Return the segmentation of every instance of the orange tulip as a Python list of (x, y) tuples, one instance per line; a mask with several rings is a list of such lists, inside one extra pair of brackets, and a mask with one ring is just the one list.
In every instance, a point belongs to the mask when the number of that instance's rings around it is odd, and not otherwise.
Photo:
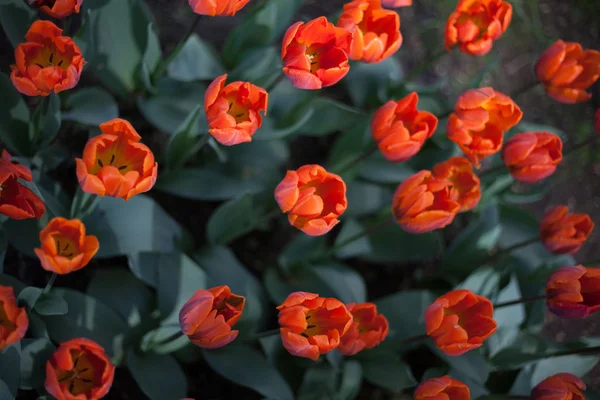
[(388, 320), (381, 314), (377, 314), (377, 308), (375, 304), (367, 302), (362, 304), (351, 303), (346, 305), (347, 309), (352, 313), (353, 321), (348, 331), (341, 337), (339, 348), (340, 353), (344, 355), (353, 355), (363, 350), (372, 348), (380, 344), (387, 337), (389, 330)]
[(503, 141), (503, 133), (517, 124), (522, 119), (522, 113), (520, 109), (509, 97), (490, 88), (484, 88), (468, 90), (459, 97), (455, 107), (455, 112), (450, 115), (447, 127), (447, 135), (449, 139), (456, 143), (470, 160), (478, 167), (481, 160), (496, 153), (501, 149)]
[(283, 71), (291, 81), (293, 85), (301, 89), (308, 89), (313, 90), (333, 85), (342, 79), (349, 72), (348, 56), (349, 46), (352, 39), (352, 33), (342, 28), (336, 27), (324, 17), (320, 17), (306, 23), (298, 22), (289, 27), (285, 34), (283, 41), (281, 58), (284, 64)]
[(563, 318), (576, 319), (586, 318), (592, 313), (600, 310), (600, 268), (587, 268), (581, 265), (569, 266), (558, 268), (549, 278), (546, 285), (546, 301), (549, 311)]
[(579, 43), (558, 40), (543, 53), (536, 65), (536, 71), (538, 78), (543, 84), (549, 96), (558, 102), (570, 104), (589, 100), (592, 95), (585, 90), (593, 85), (600, 76), (600, 52), (595, 50), (583, 50)]
[(81, 4), (83, 3), (83, 0), (35, 0), (34, 5), (40, 8), (41, 11), (54, 18), (60, 19), (66, 17), (70, 15), (74, 12), (79, 13)]
[(101, 346), (91, 340), (83, 338), (76, 338), (60, 344), (58, 348), (46, 364), (46, 372), (45, 389), (54, 397), (59, 400), (96, 400), (105, 396), (109, 391), (113, 383), (115, 368)]
[(346, 29), (352, 33), (352, 39), (348, 55), (350, 59), (362, 61), (368, 63), (377, 63), (393, 55), (402, 45), (402, 36), (400, 32), (400, 17), (396, 11), (384, 9), (381, 4), (381, 0), (355, 0), (344, 5), (344, 10), (339, 18), (337, 26)]
[(14, 294), (13, 288), (8, 286), (0, 286), (0, 351), (1, 351), (10, 344), (20, 341), (24, 336), (28, 328), (29, 322), (25, 308), (19, 308)]
[(569, 373), (559, 373), (546, 378), (533, 388), (531, 395), (531, 400), (585, 400), (585, 395), (581, 392), (586, 389), (585, 383), (578, 377)]
[(444, 227), (451, 223), (460, 209), (460, 204), (454, 200), (452, 185), (450, 181), (433, 177), (431, 171), (423, 170), (413, 175), (400, 184), (396, 190), (392, 202), (392, 210), (398, 224), (406, 231), (412, 233), (423, 233)]
[(232, 293), (228, 286), (221, 286), (209, 289), (197, 291), (185, 304), (180, 311), (179, 320), (182, 332), (189, 337), (190, 341), (201, 348), (212, 349), (222, 347), (232, 342), (238, 335), (239, 331), (231, 329), (241, 317), (245, 304), (245, 298)]
[(382, 3), (384, 7), (395, 8), (407, 6), (412, 6), (412, 0), (382, 0)]
[(438, 121), (437, 117), (429, 112), (417, 110), (418, 95), (415, 91), (397, 102), (390, 100), (375, 112), (371, 121), (371, 131), (373, 139), (377, 142), (380, 150), (387, 160), (393, 162), (405, 162), (419, 151), (426, 140), (432, 136), (437, 128)]
[(500, 38), (507, 29), (512, 19), (512, 7), (509, 2), (501, 0), (459, 0), (455, 10), (450, 16), (447, 22), (445, 32), (445, 47), (449, 50), (457, 44), (461, 51), (471, 55), (482, 56), (488, 53), (491, 49), (494, 41)]
[(540, 225), (540, 236), (543, 244), (547, 250), (555, 254), (572, 254), (577, 252), (590, 235), (594, 227), (594, 224), (588, 214), (568, 214), (568, 207), (560, 205), (550, 210), (544, 217)]
[(19, 44), (15, 50), (16, 65), (11, 65), (11, 80), (20, 93), (30, 96), (47, 96), (53, 92), (58, 93), (72, 88), (77, 85), (85, 63), (80, 50), (71, 37), (61, 36), (62, 30), (51, 22), (38, 20), (33, 23), (25, 36), (26, 42)]
[(453, 290), (435, 300), (425, 311), (425, 317), (426, 331), (441, 351), (450, 356), (458, 356), (481, 346), (484, 340), (495, 332), (497, 325), (493, 317), (493, 306), (489, 299), (475, 294), (468, 290)]
[(81, 269), (86, 266), (97, 252), (99, 248), (99, 243), (98, 238), (92, 235), (86, 236), (86, 232), (84, 224), (78, 219), (68, 220), (64, 218), (58, 217), (51, 220), (45, 228), (40, 233), (41, 248), (34, 249), (44, 269), (62, 275), (67, 274)]
[(312, 236), (318, 236), (327, 233), (339, 222), (338, 218), (347, 209), (346, 185), (340, 176), (328, 172), (322, 167), (318, 165), (305, 165), (294, 171), (288, 171), (285, 177), (278, 185), (275, 190), (275, 198), (282, 212), (287, 213), (290, 224)]
[(551, 175), (555, 172), (557, 166), (562, 160), (562, 142), (559, 136), (548, 132), (524, 132), (516, 135), (509, 140), (504, 147), (502, 153), (503, 160), (514, 179), (527, 183), (537, 182)]
[(446, 375), (438, 378), (432, 378), (422, 382), (415, 390), (414, 395), (414, 400), (470, 400), (470, 391), (467, 385)]
[(77, 176), (83, 191), (101, 196), (106, 195), (127, 200), (140, 193), (149, 191), (154, 185), (157, 177), (158, 165), (154, 160), (154, 156), (151, 150), (145, 145), (139, 142), (141, 137), (128, 121), (118, 118), (101, 124), (100, 128), (103, 133), (88, 140), (83, 153), (83, 159), (76, 158)]
[(19, 179), (32, 182), (32, 175), (30, 169), (13, 161), (9, 153), (4, 150), (0, 159), (0, 213), (14, 219), (40, 218), (44, 215), (46, 208), (42, 200), (31, 190), (19, 182)]
[(442, 162), (438, 163), (434, 166), (432, 171), (435, 178), (448, 180), (452, 183), (453, 199), (460, 204), (460, 212), (468, 211), (474, 208), (478, 203), (481, 197), (481, 190), (480, 179), (473, 171), (472, 165), (465, 157), (454, 157)]
[(201, 15), (216, 16), (233, 16), (251, 0), (188, 0), (190, 6), (194, 12)]
[(248, 82), (235, 81), (225, 86), (226, 74), (216, 78), (209, 86), (205, 94), (204, 105), (209, 127), (209, 133), (221, 144), (228, 146), (251, 141), (253, 135), (262, 123), (261, 110), (266, 114), (268, 99), (268, 93), (263, 89)]
[(352, 315), (343, 303), (334, 298), (322, 298), (318, 294), (303, 292), (295, 292), (290, 294), (284, 302), (278, 306), (280, 331), (283, 345), (291, 355), (317, 360), (320, 354), (325, 354), (339, 346), (341, 337), (350, 329), (353, 319)]

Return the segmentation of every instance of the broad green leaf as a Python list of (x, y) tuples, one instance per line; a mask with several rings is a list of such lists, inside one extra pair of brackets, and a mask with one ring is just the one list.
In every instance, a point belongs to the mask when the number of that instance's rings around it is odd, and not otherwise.
[(360, 391), (363, 374), (361, 363), (355, 360), (346, 360), (343, 365), (341, 380), (338, 395), (339, 400), (352, 400), (356, 398)]
[(6, 35), (11, 42), (12, 46), (16, 48), (18, 44), (25, 42), (25, 38), (24, 37), (29, 28), (36, 18), (36, 12), (29, 7), (27, 5), (24, 1), (18, 0), (2, 0), (0, 3), (0, 23)]
[(11, 396), (6, 399), (12, 399), (16, 397), (20, 379), (20, 358), (21, 348), (20, 343), (15, 343), (7, 347), (0, 351), (0, 375), (1, 379), (0, 382), (4, 383), (4, 385), (0, 384), (0, 394), (4, 395), (7, 390)]
[(306, 136), (323, 136), (339, 131), (343, 132), (350, 128), (356, 123), (359, 118), (365, 118), (354, 109), (338, 101), (324, 97), (319, 97), (310, 103), (313, 112), (308, 120), (299, 130), (299, 134)]
[[(53, 93), (47, 98), (48, 104), (45, 115), (41, 115), (38, 140), (36, 143), (38, 147), (43, 148), (55, 140), (60, 128), (62, 120), (61, 115), (61, 104), (60, 97), (55, 93)], [(33, 118), (35, 118), (34, 114)]]
[(532, 387), (536, 385), (544, 379), (555, 374), (567, 371), (575, 376), (582, 377), (588, 373), (597, 363), (600, 357), (596, 355), (585, 356), (577, 355), (567, 355), (569, 356), (554, 357), (541, 360), (535, 367), (531, 376), (531, 385)]
[[(492, 355), (502, 349), (513, 344), (518, 337), (520, 326), (525, 320), (525, 308), (524, 304), (516, 304), (512, 306), (499, 308), (494, 310), (494, 319), (498, 325), (496, 332), (490, 337), (487, 343), (491, 351)], [(520, 299), (522, 297), (517, 278), (513, 275), (510, 280), (508, 285), (499, 292), (495, 299), (495, 303), (501, 303)]]
[(300, 400), (309, 400), (330, 399), (334, 398), (337, 392), (336, 377), (337, 374), (335, 369), (326, 364), (318, 364), (307, 369), (303, 376), (302, 383), (298, 390), (297, 399)]
[(175, 359), (169, 355), (147, 354), (139, 354), (133, 350), (129, 350), (127, 358), (127, 365), (132, 375), (144, 393), (152, 400), (166, 400), (179, 399), (187, 396), (187, 381), (185, 373)]
[[(150, 22), (147, 25), (145, 37), (140, 39), (140, 46), (143, 51), (141, 64), (143, 66), (140, 70), (140, 74), (143, 74), (142, 69), (147, 67), (149, 74), (153, 74), (162, 58), (162, 52), (160, 46), (159, 36), (154, 23)], [(151, 14), (149, 9), (142, 3), (137, 4), (138, 9), (135, 11), (143, 16), (145, 15), (147, 20), (150, 20), (154, 17)], [(142, 76), (138, 76), (142, 81), (146, 79)], [(141, 82), (143, 86), (147, 83)]]
[(20, 388), (29, 390), (41, 388), (44, 386), (46, 362), (50, 359), (56, 347), (47, 339), (41, 338), (39, 339), (22, 339), (21, 344), (22, 348), (20, 362)]
[(192, 34), (185, 44), (181, 51), (173, 61), (168, 65), (168, 76), (179, 81), (188, 82), (198, 80), (208, 79), (212, 80), (216, 77), (224, 73), (224, 69), (220, 64), (216, 53), (208, 43), (204, 41), (196, 34)]
[(475, 398), (488, 393), (484, 386), (488, 378), (490, 369), (486, 360), (479, 350), (472, 350), (460, 356), (449, 356), (440, 351), (432, 342), (428, 342), (428, 346), (432, 349), (435, 354), (447, 363), (450, 367), (449, 375), (459, 380), (468, 384), (470, 388), (476, 389)]
[(370, 116), (365, 116), (364, 119), (358, 121), (355, 126), (348, 130), (335, 141), (329, 153), (328, 164), (332, 166), (328, 169), (333, 172), (339, 173), (341, 167), (353, 167), (349, 164), (360, 155), (367, 151), (373, 144), (370, 133), (369, 124)]
[(353, 63), (347, 75), (342, 82), (345, 84), (351, 99), (354, 104), (359, 107), (363, 107), (367, 105), (378, 105), (388, 101), (387, 94), (388, 87), (400, 81), (403, 75), (402, 68), (398, 59), (393, 56), (377, 64)]
[[(346, 245), (340, 248), (335, 253), (336, 257), (344, 259), (354, 257), (372, 252), (372, 247), (368, 237), (366, 235), (350, 242)], [(342, 227), (334, 243), (334, 247), (339, 246), (347, 240), (351, 239), (365, 231), (365, 226), (354, 219), (349, 219), (343, 222)]]
[(409, 366), (393, 353), (380, 353), (380, 357), (375, 357), (364, 360), (361, 360), (362, 369), (365, 380), (375, 385), (391, 391), (397, 392), (417, 385), (417, 382), (413, 375)]
[(489, 266), (485, 266), (477, 269), (473, 272), (460, 284), (455, 289), (467, 289), (481, 296), (490, 297), (497, 291), (500, 280), (500, 274), (491, 267)]
[(378, 312), (386, 316), (390, 325), (390, 338), (396, 339), (405, 339), (416, 336), (425, 334), (425, 325), (424, 316), (426, 308), (433, 302), (434, 296), (428, 291), (418, 290), (416, 291), (404, 291), (376, 300), (375, 303), (378, 308)]
[(68, 310), (68, 305), (67, 303), (60, 294), (53, 290), (48, 293), (42, 294), (38, 300), (35, 305), (35, 311), (39, 314), (43, 316), (63, 315), (67, 314)]
[(25, 287), (20, 293), (17, 298), (17, 301), (20, 306), (26, 305), (28, 309), (34, 308), (36, 303), (42, 294), (43, 290), (41, 288), (33, 287)]
[(307, 235), (302, 232), (297, 234), (293, 239), (287, 242), (287, 243), (278, 256), (278, 261), (282, 266), (287, 267), (291, 265), (308, 259), (311, 254), (317, 254), (325, 249), (326, 240), (325, 236), (311, 236)]
[(277, 127), (275, 121), (269, 117), (265, 117), (263, 120), (263, 124), (255, 134), (253, 139), (260, 140), (267, 140), (282, 139), (291, 135), (296, 132), (306, 124), (309, 120), (314, 112), (313, 108), (308, 108), (294, 120), (290, 121), (290, 125), (281, 128)]
[(118, 107), (116, 102), (112, 95), (104, 89), (99, 87), (86, 87), (75, 91), (69, 95), (66, 102), (67, 110), (62, 113), (63, 120), (75, 121), (84, 125), (97, 126), (102, 123), (118, 117), (119, 113)]
[[(200, 138), (197, 121), (202, 113), (202, 108), (199, 104), (188, 116), (186, 119), (173, 135), (171, 136), (167, 146), (165, 158), (168, 168), (175, 169), (180, 168), (198, 151), (198, 147), (205, 138)], [(208, 133), (203, 134), (208, 136)]]
[[(11, 81), (7, 75), (0, 73), (0, 91), (2, 95), (0, 98), (0, 119), (2, 122), (0, 125), (0, 140), (5, 144), (12, 155), (32, 156), (34, 153), (34, 149), (29, 139), (29, 130), (30, 112), (20, 93), (15, 89)], [(0, 14), (4, 14), (3, 10)]]
[(407, 178), (416, 173), (417, 171), (409, 165), (405, 163), (394, 163), (387, 160), (385, 158), (378, 150), (377, 152), (360, 163), (359, 176), (362, 178), (372, 182), (388, 184), (394, 184), (398, 185)]
[(391, 210), (392, 191), (383, 186), (359, 181), (352, 181), (347, 186), (347, 190), (348, 208), (345, 214), (347, 216), (359, 216), (377, 213), (385, 207)]
[(264, 213), (264, 208), (252, 195), (245, 195), (239, 198), (231, 200), (223, 204), (212, 213), (207, 225), (206, 230), (207, 238), (211, 244), (224, 245), (248, 233), (254, 229), (265, 226)]
[[(228, 78), (234, 81), (239, 80), (252, 82), (262, 87), (266, 87), (268, 82), (263, 82), (267, 77), (271, 82), (271, 78), (281, 73), (282, 64), (280, 56), (280, 50), (274, 46), (267, 46), (253, 49), (246, 54), (243, 60), (229, 74)], [(272, 107), (277, 105), (273, 101), (273, 95), (281, 85), (281, 82), (275, 90), (269, 93), (269, 113)]]

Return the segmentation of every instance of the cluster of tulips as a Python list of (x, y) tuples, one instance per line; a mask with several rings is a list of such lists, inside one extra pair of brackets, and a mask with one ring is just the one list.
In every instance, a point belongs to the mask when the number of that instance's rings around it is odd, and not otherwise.
[[(447, 137), (459, 146), (466, 157), (455, 157), (412, 175), (398, 186), (391, 206), (395, 220), (406, 231), (419, 234), (448, 226), (457, 214), (474, 209), (481, 197), (480, 179), (475, 172), (486, 158), (501, 151), (503, 162), (515, 179), (529, 184), (552, 175), (564, 156), (560, 137), (550, 132), (521, 132), (504, 143), (504, 133), (518, 124), (524, 114), (511, 97), (488, 87), (468, 90), (460, 96), (447, 122)], [(296, 88), (315, 90), (335, 84), (349, 72), (349, 59), (373, 64), (392, 56), (402, 45), (399, 13), (386, 7), (410, 6), (411, 0), (355, 0), (345, 5), (336, 26), (324, 17), (291, 25), (283, 37), (281, 56), (284, 73)], [(379, 345), (389, 333), (388, 322), (373, 303), (349, 304), (313, 293), (294, 292), (278, 307), (280, 332), (283, 345), (292, 355), (315, 360), (334, 349), (347, 356)], [(153, 154), (128, 120), (116, 119), (100, 124), (101, 134), (89, 140), (76, 162), (76, 174), (82, 191), (95, 195), (128, 199), (153, 188), (159, 170)], [(76, 43), (51, 21), (39, 20), (32, 23), (23, 43), (16, 48), (11, 77), (14, 86), (26, 96), (46, 96), (76, 87), (86, 61)], [(344, 179), (313, 163), (288, 172), (273, 193), (278, 204), (292, 226), (314, 237), (331, 231), (348, 206)], [(445, 354), (456, 357), (480, 346), (496, 329), (491, 300), (466, 290), (454, 290), (436, 299), (425, 311), (426, 333)], [(99, 399), (108, 393), (116, 370), (102, 348), (91, 340), (79, 338), (62, 343), (47, 363), (45, 386), (49, 393), (60, 399)], [(222, 145), (231, 146), (250, 141), (262, 122), (261, 112), (267, 113), (269, 91), (248, 82), (226, 82), (227, 74), (214, 79), (205, 93), (204, 104), (210, 134)], [(401, 163), (415, 156), (437, 129), (439, 117), (419, 109), (417, 92), (397, 101), (391, 100), (375, 111), (371, 123), (372, 138), (387, 161)], [(197, 291), (180, 310), (180, 329), (197, 346), (209, 349), (225, 346), (236, 339), (239, 331), (232, 329), (243, 313), (245, 297), (232, 293), (227, 285)], [(558, 41), (545, 51), (536, 66), (537, 75), (550, 96), (563, 104), (589, 100), (587, 89), (600, 77), (600, 51), (583, 50), (579, 44)], [(447, 22), (444, 45), (472, 55), (485, 55), (511, 24), (512, 6), (504, 0), (461, 0)], [(96, 237), (88, 235), (81, 220), (56, 217), (40, 233), (40, 248), (34, 249), (44, 269), (62, 276), (87, 266), (101, 245)], [(600, 269), (574, 266), (559, 268), (547, 281), (545, 298), (550, 312), (565, 318), (583, 318), (600, 309)], [(32, 181), (31, 170), (16, 163), (5, 150), (0, 161), (0, 213), (14, 219), (39, 218), (45, 213), (45, 203), (19, 180)], [(586, 240), (595, 226), (587, 214), (570, 214), (565, 206), (557, 206), (546, 215), (540, 225), (540, 241), (553, 254), (573, 254)], [(0, 286), (0, 350), (24, 337), (28, 327), (27, 310), (18, 307), (12, 288)], [(448, 398), (455, 400), (469, 400), (469, 388), (463, 383), (444, 375), (421, 383), (414, 393), (415, 399)], [(582, 398), (583, 381), (569, 374), (559, 374), (546, 378), (532, 392), (533, 399), (558, 399), (553, 393), (564, 393), (561, 398)], [(188, 0), (195, 13), (207, 15), (235, 15), (249, 0)], [(35, 0), (32, 4), (53, 18), (64, 18), (78, 11), (83, 0)], [(600, 131), (600, 111), (595, 122)]]

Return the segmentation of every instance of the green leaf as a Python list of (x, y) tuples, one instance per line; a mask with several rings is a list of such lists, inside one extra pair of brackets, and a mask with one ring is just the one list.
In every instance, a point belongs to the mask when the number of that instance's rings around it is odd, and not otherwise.
[(425, 309), (434, 301), (434, 296), (428, 291), (421, 290), (419, 291), (404, 291), (376, 300), (375, 303), (377, 305), (379, 313), (384, 314), (388, 319), (390, 326), (390, 336), (396, 340), (400, 340), (425, 334), (425, 324), (424, 319)]
[[(15, 89), (10, 79), (7, 75), (0, 73), (0, 91), (2, 95), (0, 98), (0, 120), (3, 122), (0, 125), (0, 139), (8, 148), (12, 155), (32, 156), (34, 152), (33, 147), (29, 139), (29, 130), (30, 112), (20, 93)], [(3, 10), (0, 14), (4, 14)]]
[(397, 392), (411, 387), (416, 386), (417, 382), (412, 373), (409, 366), (393, 353), (380, 353), (378, 357), (369, 358), (365, 360), (361, 360), (361, 365), (365, 380), (375, 385), (391, 391)]
[(337, 392), (336, 377), (336, 370), (327, 364), (320, 364), (309, 367), (304, 374), (301, 385), (298, 391), (297, 400), (309, 400), (334, 399)]
[(455, 289), (467, 289), (481, 296), (490, 297), (497, 291), (500, 280), (500, 274), (491, 267), (489, 266), (485, 266), (477, 269), (472, 273), (460, 284)]
[(56, 347), (46, 338), (38, 339), (22, 339), (21, 344), (22, 348), (20, 362), (20, 388), (29, 390), (41, 388), (44, 386), (46, 362), (50, 359)]
[(280, 400), (295, 399), (291, 389), (275, 367), (268, 361), (256, 350), (246, 345), (242, 345), (234, 343), (224, 347), (212, 350), (205, 350), (204, 355), (205, 359), (211, 368), (227, 379), (239, 385), (244, 386), (256, 391), (266, 397), (272, 399), (278, 399)]
[(378, 152), (360, 163), (359, 176), (371, 182), (389, 184), (399, 184), (406, 179), (417, 172), (414, 168), (404, 163), (393, 163), (385, 159), (385, 157), (379, 152)]
[[(343, 303), (351, 303), (349, 302), (361, 303), (366, 301), (366, 285), (361, 275), (357, 272), (339, 263), (330, 263), (325, 265), (316, 265), (312, 267), (313, 273), (324, 283), (330, 288), (336, 298), (340, 299)], [(323, 292), (321, 295), (326, 296)]]
[(61, 126), (61, 103), (60, 98), (56, 93), (52, 93), (47, 99), (48, 105), (45, 115), (41, 116), (41, 121), (39, 141), (40, 141), (38, 147), (43, 148), (52, 142), (56, 137)]
[(239, 198), (231, 200), (221, 205), (212, 213), (207, 225), (206, 232), (208, 240), (211, 244), (224, 245), (229, 243), (239, 237), (248, 233), (253, 229), (265, 226), (264, 213), (264, 208), (261, 204), (257, 202), (253, 196), (248, 194)]
[[(281, 72), (282, 64), (280, 56), (280, 50), (274, 46), (266, 46), (250, 50), (243, 59), (233, 70), (229, 75), (229, 79), (235, 81), (239, 80), (252, 82), (262, 87), (266, 87), (268, 82), (263, 82), (267, 77), (271, 81), (271, 77), (275, 77)], [(278, 106), (273, 101), (273, 94), (277, 94), (279, 87), (283, 85), (280, 83), (273, 91), (269, 93), (269, 107), (271, 110), (273, 106)]]
[(362, 108), (367, 105), (379, 105), (389, 100), (387, 96), (388, 87), (392, 86), (401, 80), (403, 73), (402, 68), (398, 59), (394, 57), (391, 57), (377, 64), (355, 63), (354, 62), (347, 75), (342, 81), (345, 85), (352, 101), (356, 106)]
[(310, 254), (316, 254), (325, 249), (326, 240), (325, 236), (310, 236), (303, 233), (298, 233), (293, 239), (287, 242), (287, 243), (278, 256), (278, 262), (283, 266), (287, 267), (293, 264), (306, 260)]
[(168, 168), (173, 169), (181, 168), (197, 151), (205, 138), (200, 139), (197, 122), (202, 112), (202, 108), (199, 104), (188, 116), (177, 131), (171, 136), (167, 146), (165, 158)]
[(169, 400), (182, 398), (188, 395), (187, 380), (184, 372), (175, 359), (169, 355), (147, 354), (138, 354), (133, 350), (129, 350), (127, 358), (127, 365), (132, 375), (144, 393), (152, 400)]
[(347, 190), (348, 208), (345, 214), (347, 216), (359, 216), (373, 214), (381, 210), (386, 207), (391, 210), (392, 191), (385, 187), (369, 183), (357, 181), (352, 181), (347, 186)]
[(550, 376), (558, 373), (567, 371), (575, 376), (582, 377), (588, 373), (597, 363), (600, 357), (596, 355), (591, 356), (571, 355), (566, 356), (554, 357), (542, 360), (536, 365), (531, 376), (531, 385), (532, 387), (536, 385), (544, 379)]
[(309, 104), (314, 111), (308, 120), (299, 131), (300, 134), (306, 136), (324, 136), (335, 132), (344, 131), (351, 128), (359, 119), (364, 117), (354, 109), (342, 103), (332, 99), (324, 97), (318, 97)]
[(17, 298), (17, 301), (20, 306), (25, 305), (30, 309), (34, 308), (36, 303), (42, 294), (42, 289), (35, 287), (25, 287), (20, 293)]
[(36, 257), (33, 249), (40, 246), (39, 235), (41, 228), (39, 225), (39, 221), (35, 219), (29, 219), (19, 220), (9, 219), (3, 223), (3, 229), (11, 233), (8, 237), (8, 242), (21, 253), (35, 258)]
[(19, 386), (20, 374), (20, 356), (21, 350), (20, 343), (15, 343), (7, 347), (0, 351), (0, 375), (1, 379), (0, 382), (4, 382), (4, 385), (0, 385), (0, 394), (4, 394), (2, 391), (6, 392), (7, 388), (11, 396), (7, 399), (12, 399), (16, 397), (17, 391)]
[(14, 395), (12, 392), (10, 388), (7, 383), (0, 379), (0, 399), (12, 400), (15, 399), (16, 392)]
[(460, 356), (449, 356), (440, 351), (432, 342), (427, 342), (428, 346), (437, 356), (443, 360), (450, 366), (450, 370), (448, 374), (452, 377), (461, 381), (468, 385), (471, 391), (471, 395), (475, 398), (488, 394), (485, 384), (490, 373), (490, 369), (485, 359), (479, 350), (472, 350)]
[[(336, 257), (344, 259), (354, 257), (372, 252), (372, 247), (368, 237), (366, 235), (350, 242), (346, 245), (342, 247), (335, 253)], [(361, 233), (366, 229), (364, 226), (354, 219), (348, 219), (342, 224), (342, 228), (335, 240), (334, 246), (339, 246), (340, 244)]]
[(26, 3), (20, 0), (3, 0), (0, 5), (0, 23), (6, 35), (10, 41), (13, 47), (17, 48), (17, 45), (25, 41), (24, 37), (29, 28), (36, 18), (36, 12), (31, 9)]
[(112, 95), (104, 89), (99, 87), (86, 87), (73, 92), (69, 96), (66, 103), (67, 109), (62, 115), (63, 120), (75, 121), (85, 125), (97, 126), (104, 122), (111, 120), (118, 117), (119, 113), (118, 107), (116, 102)]
[(368, 150), (369, 146), (374, 145), (371, 137), (369, 124), (370, 116), (364, 116), (364, 118), (356, 123), (355, 126), (348, 130), (336, 140), (329, 154), (328, 163), (336, 168), (331, 168), (332, 171), (337, 171), (340, 166), (346, 165), (356, 159), (359, 155)]
[(39, 299), (35, 305), (35, 309), (37, 313), (43, 316), (63, 315), (68, 313), (68, 305), (61, 295), (54, 290), (51, 291), (42, 295)]
[(27, 287), (27, 286), (16, 278), (10, 275), (4, 274), (0, 274), (0, 285), (9, 286), (13, 288), (14, 293), (17, 298), (22, 290)]
[[(162, 57), (162, 53), (159, 40), (158, 33), (155, 28), (155, 24), (151, 22), (147, 24), (145, 40), (145, 44), (140, 43), (142, 49), (144, 49), (142, 60), (141, 64), (147, 68), (150, 73), (153, 73), (156, 69)], [(142, 15), (147, 14), (147, 19), (153, 19), (149, 9), (145, 8), (140, 10)], [(142, 4), (138, 3), (138, 7), (142, 7)], [(143, 81), (143, 77), (141, 77)]]
[(355, 360), (349, 360), (344, 362), (343, 367), (341, 380), (338, 395), (339, 400), (353, 400), (359, 395), (363, 374), (361, 363)]
[[(524, 304), (515, 304), (515, 305), (501, 308), (494, 310), (494, 319), (498, 325), (496, 332), (490, 337), (487, 343), (490, 348), (492, 355), (498, 351), (513, 344), (518, 336), (521, 324), (525, 321), (525, 308)], [(518, 281), (515, 275), (512, 275), (508, 285), (500, 291), (497, 297), (495, 297), (495, 303), (500, 303), (520, 299), (522, 297)]]
[(225, 73), (224, 69), (220, 64), (216, 53), (208, 43), (204, 41), (196, 34), (192, 34), (185, 44), (181, 51), (173, 61), (168, 65), (168, 76), (174, 79), (185, 82), (208, 79), (212, 80), (216, 77)]
[(270, 117), (265, 117), (263, 120), (263, 125), (259, 129), (254, 136), (254, 139), (259, 140), (267, 140), (282, 139), (293, 134), (303, 127), (313, 114), (313, 108), (307, 108), (304, 112), (299, 115), (295, 120), (291, 121), (289, 126), (281, 128), (276, 127), (275, 121)]

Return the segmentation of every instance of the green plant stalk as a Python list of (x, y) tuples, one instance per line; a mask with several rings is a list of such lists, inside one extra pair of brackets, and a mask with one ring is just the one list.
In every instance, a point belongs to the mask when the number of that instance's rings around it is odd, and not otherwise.
[(267, 93), (269, 93), (275, 89), (278, 85), (284, 78), (285, 76), (282, 70), (280, 70), (275, 80), (271, 82), (271, 84), (264, 88)]
[(57, 277), (57, 273), (54, 272), (50, 278), (43, 291), (42, 294), (45, 295), (49, 293)]
[(518, 249), (536, 243), (541, 239), (539, 237), (535, 237), (505, 248), (500, 249), (495, 253), (482, 260), (478, 265), (483, 265), (487, 263), (498, 259), (504, 256), (509, 254), (513, 251)]
[(344, 163), (340, 166), (334, 166), (331, 170), (339, 175), (340, 175), (347, 171), (351, 167), (359, 163), (370, 156), (377, 151), (378, 148), (377, 143), (373, 142), (368, 149), (363, 152), (359, 154), (348, 162)]
[(43, 121), (48, 111), (50, 100), (51, 95), (42, 97), (34, 113), (34, 128), (31, 139), (31, 143), (34, 147), (37, 147), (37, 143), (40, 137), (40, 134), (42, 130)]
[(523, 298), (515, 300), (494, 304), (494, 309), (503, 308), (501, 307), (506, 307), (518, 304), (533, 302), (546, 299), (546, 295), (542, 295), (538, 296), (530, 297), (526, 298)]

